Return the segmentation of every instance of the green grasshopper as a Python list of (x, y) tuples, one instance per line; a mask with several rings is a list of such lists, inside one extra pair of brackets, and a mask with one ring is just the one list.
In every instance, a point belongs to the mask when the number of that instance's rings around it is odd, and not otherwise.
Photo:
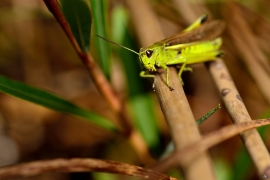
[(181, 76), (184, 71), (189, 71), (193, 70), (189, 67), (186, 67), (186, 65), (216, 60), (218, 56), (219, 57), (225, 53), (219, 49), (222, 44), (222, 40), (219, 36), (223, 31), (225, 27), (225, 23), (222, 21), (211, 21), (208, 23), (204, 23), (207, 19), (207, 15), (205, 14), (200, 17), (192, 24), (190, 26), (180, 33), (155, 43), (149, 47), (140, 49), (139, 53), (135, 51), (128, 48), (105, 39), (99, 36), (97, 36), (109, 42), (119, 46), (139, 55), (139, 59), (145, 70), (141, 71), (140, 76), (146, 78), (154, 78), (154, 82), (153, 87), (155, 84), (155, 75), (151, 74), (147, 74), (147, 72), (153, 72), (157, 71), (157, 66), (166, 70), (166, 85), (172, 90), (169, 80), (169, 70), (168, 66), (173, 65), (182, 64), (178, 74), (183, 85), (183, 82)]

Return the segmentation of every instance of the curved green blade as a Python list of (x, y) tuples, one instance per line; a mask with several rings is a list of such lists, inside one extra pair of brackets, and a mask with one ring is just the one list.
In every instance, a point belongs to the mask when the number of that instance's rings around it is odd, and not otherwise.
[(38, 89), (17, 81), (11, 80), (3, 76), (0, 76), (0, 92), (6, 93), (6, 94), (14, 96), (18, 98), (26, 100), (43, 106), (54, 110), (82, 117), (95, 124), (101, 127), (110, 131), (115, 131), (116, 133), (117, 129), (114, 124), (103, 117), (97, 114), (81, 108), (74, 104), (68, 101), (50, 93), (43, 90)]
[(69, 24), (73, 34), (77, 41), (77, 42), (82, 50), (82, 51), (87, 52), (89, 51), (90, 44), (91, 24), (92, 22), (91, 17), (92, 17), (90, 8), (86, 2), (82, 0), (62, 0), (61, 2), (63, 13), (67, 20)]

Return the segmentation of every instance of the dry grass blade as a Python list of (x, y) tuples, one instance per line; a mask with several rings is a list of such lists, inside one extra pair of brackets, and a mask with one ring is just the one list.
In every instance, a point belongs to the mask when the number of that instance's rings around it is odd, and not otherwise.
[[(227, 110), (231, 117), (233, 122), (236, 124), (243, 122), (251, 122), (251, 119), (241, 97), (238, 92), (230, 75), (225, 65), (221, 59), (218, 60), (209, 64), (210, 72), (216, 84), (225, 105)], [(260, 178), (267, 171), (270, 166), (270, 159), (269, 154), (261, 138), (256, 129), (253, 129), (248, 131), (241, 133), (242, 140), (243, 140), (248, 151), (259, 173)]]
[(191, 24), (194, 20), (195, 19), (197, 18), (196, 14), (194, 12), (193, 8), (189, 5), (189, 1), (183, 0), (175, 0), (173, 1), (176, 6), (177, 9), (178, 7), (178, 12), (182, 15), (186, 23), (187, 23)]
[[(260, 42), (256, 42), (258, 38), (264, 38), (265, 41), (269, 42), (270, 38), (269, 32), (270, 28), (270, 26), (268, 22), (257, 14), (255, 13), (251, 10), (240, 4), (236, 2), (233, 3), (233, 8), (235, 9), (235, 13), (237, 13), (237, 16), (241, 18), (239, 23), (239, 19), (237, 20), (239, 24), (237, 25), (242, 29), (237, 29), (243, 32), (242, 36), (244, 36), (246, 41), (251, 48), (258, 59), (257, 59), (264, 67), (269, 73), (270, 71), (270, 65), (268, 59), (263, 53), (262, 49), (258, 48), (263, 46), (261, 46)], [(270, 50), (265, 48), (266, 52)]]
[(269, 93), (270, 85), (270, 75), (269, 71), (270, 67), (268, 60), (259, 47), (254, 35), (252, 33), (248, 25), (244, 20), (244, 16), (245, 16), (240, 10), (239, 6), (233, 4), (233, 8), (234, 17), (236, 18), (232, 18), (228, 27), (230, 34), (232, 37), (235, 45), (239, 52), (243, 57), (242, 59), (247, 66), (249, 71), (257, 84), (260, 88), (261, 91), (268, 102), (270, 105), (270, 91)]
[[(234, 125), (230, 125), (226, 126), (221, 129), (211, 133), (207, 135), (201, 140), (181, 150), (179, 150), (175, 152), (167, 158), (161, 161), (153, 167), (152, 168), (153, 170), (161, 172), (165, 172), (170, 169), (177, 166), (180, 161), (182, 165), (183, 164), (187, 161), (191, 161), (196, 157), (201, 155), (201, 152), (205, 151), (205, 150), (210, 148), (238, 134), (250, 129), (270, 124), (270, 119), (262, 119), (258, 120), (254, 120), (249, 122), (244, 122)], [(265, 172), (261, 174), (261, 177), (270, 177), (269, 170), (268, 168)]]
[(178, 25), (183, 25), (187, 22), (184, 22), (184, 20), (179, 18), (179, 14), (174, 8), (172, 4), (166, 1), (165, 2), (158, 4), (157, 4), (153, 7), (156, 12), (159, 16), (169, 20), (170, 21), (176, 23)]
[(140, 167), (122, 163), (111, 161), (92, 159), (81, 159), (78, 158), (74, 159), (59, 159), (43, 161), (38, 161), (19, 165), (1, 168), (0, 171), (0, 179), (9, 179), (17, 177), (30, 177), (49, 172), (104, 172), (125, 175), (139, 177), (146, 179), (153, 180), (177, 180), (174, 178), (151, 170), (145, 169)]

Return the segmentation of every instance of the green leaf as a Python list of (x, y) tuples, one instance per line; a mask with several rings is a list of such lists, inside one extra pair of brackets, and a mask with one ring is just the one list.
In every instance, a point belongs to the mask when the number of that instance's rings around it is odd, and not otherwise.
[[(93, 15), (93, 19), (95, 34), (99, 35), (105, 38), (109, 39), (107, 35), (107, 26), (106, 19), (108, 10), (107, 9), (107, 1), (105, 0), (89, 0), (92, 9)], [(102, 39), (97, 37), (95, 39), (98, 56), (99, 63), (102, 70), (105, 75), (109, 80), (110, 78), (111, 64), (111, 57), (110, 44)]]
[[(196, 122), (199, 127), (203, 122), (204, 122), (219, 109), (221, 108), (221, 106), (219, 103), (218, 106), (208, 112), (199, 119)], [(165, 157), (172, 153), (174, 150), (175, 149), (173, 141), (171, 141), (166, 147), (164, 152), (163, 152), (162, 156)]]
[(89, 51), (90, 44), (91, 24), (92, 22), (91, 17), (91, 11), (87, 3), (83, 0), (61, 0), (62, 8), (64, 15), (66, 18), (69, 24), (73, 34), (77, 41), (77, 42), (82, 50), (82, 51), (87, 52)]
[(70, 102), (50, 93), (30, 86), (23, 83), (17, 81), (11, 80), (3, 76), (0, 76), (0, 92), (6, 93), (6, 94), (14, 96), (18, 98), (26, 100), (43, 106), (54, 110), (75, 115), (82, 117), (95, 124), (107, 130), (116, 132), (117, 130), (116, 126), (111, 122), (99, 115), (81, 108)]

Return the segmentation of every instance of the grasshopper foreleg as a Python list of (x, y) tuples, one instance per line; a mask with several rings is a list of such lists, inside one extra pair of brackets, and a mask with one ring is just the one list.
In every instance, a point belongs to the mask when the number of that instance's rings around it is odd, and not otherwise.
[(155, 86), (155, 81), (156, 83), (155, 75), (147, 74), (146, 75), (146, 71), (141, 71), (140, 76), (144, 78), (153, 78), (154, 80), (152, 87), (154, 90)]

